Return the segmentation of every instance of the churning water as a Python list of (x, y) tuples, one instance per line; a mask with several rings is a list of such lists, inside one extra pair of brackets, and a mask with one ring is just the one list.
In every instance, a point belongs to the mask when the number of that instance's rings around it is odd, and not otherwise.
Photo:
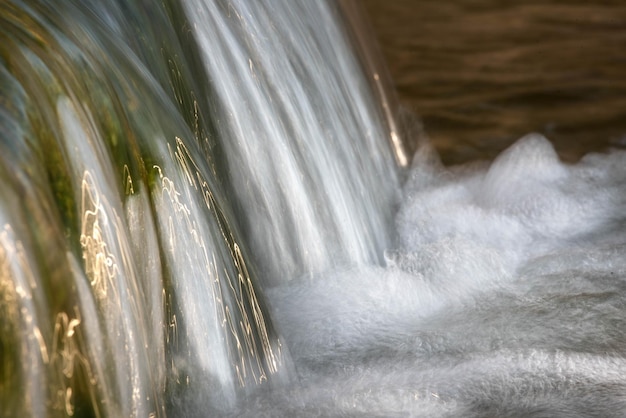
[(384, 96), (382, 76), (345, 13), (355, 5), (331, 2), (185, 0), (157, 2), (93, 1), (6, 1), (0, 4), (0, 416), (175, 416), (623, 416), (626, 411), (625, 275), (626, 153), (590, 154), (574, 165), (562, 163), (548, 140), (536, 134), (521, 139), (492, 162), (445, 168), (426, 140), (421, 138), (410, 169), (400, 168), (405, 158), (390, 100)]

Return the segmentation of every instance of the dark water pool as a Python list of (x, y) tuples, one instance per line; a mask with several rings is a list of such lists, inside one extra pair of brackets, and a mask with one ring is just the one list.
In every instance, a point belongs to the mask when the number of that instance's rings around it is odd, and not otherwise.
[(446, 163), (457, 163), (480, 158), (491, 158), (521, 136), (531, 131), (539, 132), (550, 138), (563, 160), (576, 161), (583, 153), (626, 144), (626, 3), (622, 1), (587, 2), (583, 1), (544, 1), (504, 2), (489, 0), (438, 2), (407, 0), (363, 0), (395, 82), (401, 103), (421, 117), (426, 130)]

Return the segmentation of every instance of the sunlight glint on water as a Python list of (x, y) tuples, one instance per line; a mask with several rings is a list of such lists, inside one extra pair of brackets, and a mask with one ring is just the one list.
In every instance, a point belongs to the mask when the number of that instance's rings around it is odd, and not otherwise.
[[(276, 285), (319, 270), (382, 261), (382, 250), (390, 241), (389, 227), (398, 191), (397, 174), (386, 136), (386, 122), (342, 26), (341, 10), (333, 3), (285, 3), (277, 13), (268, 5), (163, 2), (148, 7), (114, 0), (53, 3), (33, 0), (4, 2), (0, 7), (2, 86), (1, 117), (5, 271), (3, 275), (2, 311), (8, 320), (1, 341), (4, 372), (0, 386), (2, 414), (12, 416), (72, 415), (83, 416), (188, 416), (229, 413), (247, 398), (292, 381), (294, 374), (287, 351), (273, 327), (259, 282)], [(194, 18), (205, 11), (217, 30), (210, 42), (184, 14), (184, 8)], [(267, 45), (250, 43), (244, 53), (237, 49), (251, 40), (269, 40)], [(314, 72), (307, 65), (319, 59)], [(323, 21), (324, 33), (314, 29)]]
[(342, 12), (350, 9), (330, 1), (167, 1), (163, 2), (10, 0), (0, 4), (0, 323), (0, 416), (181, 416), (382, 416), (461, 417), (505, 416), (622, 417), (626, 408), (626, 296), (625, 276), (626, 153), (589, 154), (574, 166), (562, 163), (547, 138), (531, 133), (492, 161), (446, 168), (426, 140), (421, 141), (410, 171), (400, 173), (394, 162), (387, 102), (375, 94), (377, 71), (363, 66)]

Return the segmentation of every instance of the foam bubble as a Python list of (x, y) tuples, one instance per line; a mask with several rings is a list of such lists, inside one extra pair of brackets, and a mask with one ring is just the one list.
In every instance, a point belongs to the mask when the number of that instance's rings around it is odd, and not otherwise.
[(437, 178), (428, 187), (414, 180), (407, 185), (406, 194), (407, 198), (398, 216), (398, 232), (401, 247), (420, 252), (424, 245), (453, 237), (461, 237), (477, 247), (495, 249), (508, 262), (509, 270), (528, 259), (569, 243), (577, 237), (609, 227), (614, 220), (620, 218), (624, 208), (620, 183), (625, 171), (615, 160), (624, 160), (622, 151), (606, 156), (590, 156), (576, 165), (567, 165), (560, 162), (551, 144), (542, 136), (534, 134), (523, 138), (504, 152), (487, 168), (481, 167), (472, 171), (447, 169), (437, 165), (424, 175), (425, 167), (416, 168), (418, 175), (411, 177)]
[(549, 141), (538, 135), (525, 136), (491, 163), (444, 167), (427, 144), (416, 153), (404, 191), (405, 198), (397, 217), (397, 247), (386, 251), (387, 268), (369, 266), (333, 272), (270, 289), (268, 296), (278, 325), (294, 357), (300, 380), (296, 385), (256, 399), (239, 413), (250, 416), (259, 412), (305, 416), (519, 416), (619, 416), (626, 408), (626, 334), (626, 280), (626, 152), (589, 155), (573, 166), (561, 162)]

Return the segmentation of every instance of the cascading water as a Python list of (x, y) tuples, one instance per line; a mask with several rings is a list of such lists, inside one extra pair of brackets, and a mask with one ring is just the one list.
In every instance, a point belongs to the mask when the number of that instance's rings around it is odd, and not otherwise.
[(3, 370), (0, 397), (3, 416), (43, 416), (49, 414), (91, 416), (201, 415), (229, 411), (255, 391), (287, 382), (293, 375), (288, 354), (275, 333), (258, 283), (278, 284), (335, 266), (376, 263), (390, 240), (389, 228), (399, 188), (392, 152), (384, 139), (386, 123), (341, 22), (341, 9), (333, 3), (168, 2), (164, 3), (10, 1), (1, 5), (3, 218), (2, 251)]
[(371, 67), (374, 55), (363, 47), (355, 22), (344, 14), (356, 5), (329, 1), (243, 1), (199, 0), (143, 2), (81, 0), (64, 2), (11, 0), (0, 3), (0, 179), (0, 416), (484, 416), (623, 416), (626, 406), (624, 224), (626, 171), (625, 152), (589, 155), (575, 165), (562, 164), (547, 139), (534, 134), (522, 139), (491, 163), (445, 168), (427, 143), (420, 145), (400, 198), (398, 162), (404, 161), (391, 103), (384, 95), (382, 73)]
[[(340, 263), (364, 263), (379, 261), (383, 248), (390, 243), (387, 231), (391, 215), (389, 202), (393, 201), (397, 186), (389, 148), (385, 141), (384, 122), (376, 109), (372, 94), (348, 43), (344, 28), (329, 23), (336, 21), (339, 10), (336, 5), (317, 2), (271, 2), (189, 1), (184, 4), (199, 43), (208, 78), (214, 91), (213, 106), (218, 120), (215, 127), (218, 137), (230, 139), (222, 142), (229, 180), (247, 239), (251, 244), (263, 278), (270, 284), (279, 284), (301, 275), (322, 271)], [(312, 30), (311, 25), (318, 25), (324, 30)]]

